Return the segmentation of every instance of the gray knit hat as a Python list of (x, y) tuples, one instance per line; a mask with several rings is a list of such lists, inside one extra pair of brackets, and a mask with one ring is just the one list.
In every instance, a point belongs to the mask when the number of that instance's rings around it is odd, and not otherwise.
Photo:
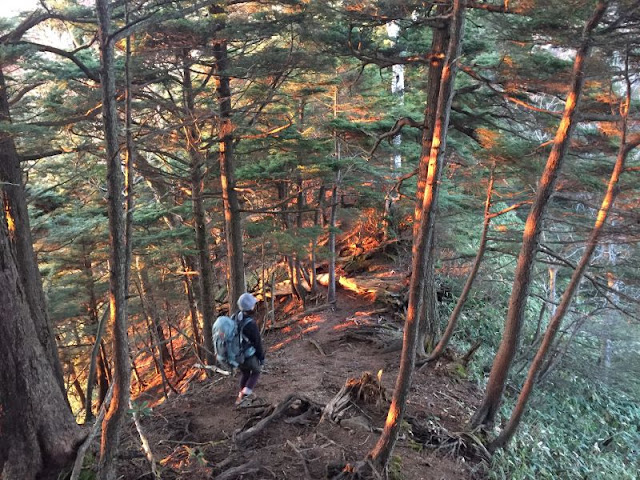
[(258, 301), (251, 293), (245, 292), (238, 298), (237, 305), (241, 311), (249, 311), (253, 310), (255, 306)]

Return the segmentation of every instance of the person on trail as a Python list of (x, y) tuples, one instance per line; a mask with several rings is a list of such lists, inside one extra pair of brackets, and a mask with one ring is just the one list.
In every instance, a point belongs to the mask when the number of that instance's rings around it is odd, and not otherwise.
[(239, 310), (236, 316), (236, 321), (244, 326), (241, 333), (255, 350), (254, 354), (247, 357), (238, 367), (241, 373), (240, 384), (240, 389), (235, 404), (240, 405), (248, 396), (252, 394), (261, 372), (265, 357), (259, 328), (253, 318), (258, 300), (252, 294), (245, 292), (238, 298), (237, 303)]

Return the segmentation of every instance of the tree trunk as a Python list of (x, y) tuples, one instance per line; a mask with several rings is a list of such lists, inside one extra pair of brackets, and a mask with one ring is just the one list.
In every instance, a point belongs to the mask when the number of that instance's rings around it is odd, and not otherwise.
[[(427, 98), (424, 116), (424, 125), (422, 139), (422, 149), (418, 175), (414, 220), (413, 241), (416, 242), (419, 231), (423, 200), (428, 171), (430, 155), (440, 92), (445, 55), (450, 36), (448, 27), (434, 28), (431, 49), (432, 60), (429, 66), (427, 78)], [(436, 316), (436, 299), (433, 266), (434, 262), (433, 255), (426, 256), (428, 263), (424, 268), (424, 278), (420, 280), (420, 289), (422, 290), (417, 308), (417, 317), (421, 325), (419, 334), (417, 354), (424, 357), (427, 353), (425, 345), (432, 347), (435, 341), (438, 322)], [(447, 5), (441, 5), (436, 8), (436, 15), (444, 15), (447, 9)], [(435, 241), (433, 236), (426, 248), (435, 253)], [(433, 229), (435, 225), (435, 216), (433, 216), (432, 225), (428, 228)], [(440, 168), (437, 175), (441, 174)], [(440, 181), (439, 175), (436, 182)]]
[(166, 343), (166, 337), (160, 319), (160, 312), (158, 306), (158, 302), (152, 284), (149, 279), (145, 266), (140, 264), (138, 256), (137, 259), (138, 271), (140, 286), (140, 292), (144, 306), (144, 310), (148, 313), (153, 331), (154, 343), (157, 343), (158, 353), (161, 366), (170, 360), (170, 355)]
[[(438, 308), (437, 307), (437, 293), (434, 267), (436, 250), (436, 242), (432, 237), (427, 256), (427, 261), (422, 282), (423, 287), (419, 301), (418, 317), (419, 321), (418, 340), (416, 352), (418, 357), (426, 357), (428, 352), (432, 350), (440, 333)], [(432, 227), (435, 229), (435, 221)]]
[(574, 125), (574, 117), (584, 81), (584, 64), (591, 45), (591, 34), (603, 15), (606, 8), (605, 1), (598, 1), (595, 12), (584, 28), (582, 41), (574, 62), (572, 84), (567, 98), (563, 115), (554, 140), (553, 147), (544, 170), (535, 199), (525, 225), (523, 241), (519, 255), (502, 339), (492, 367), (483, 402), (477, 410), (471, 420), (471, 426), (488, 425), (493, 423), (501, 401), (510, 368), (519, 343), (521, 330), (536, 252), (538, 248), (543, 216), (552, 193), (568, 147)]
[[(203, 358), (202, 349), (203, 340), (200, 331), (198, 319), (199, 320), (196, 301), (193, 287), (193, 283), (189, 275), (186, 272), (183, 277), (183, 281), (187, 298), (189, 310), (189, 323), (191, 328), (193, 339), (196, 344), (196, 354), (199, 358)], [(194, 270), (193, 266), (189, 262), (189, 258), (182, 256), (182, 265), (184, 270)]]
[(85, 423), (90, 422), (94, 417), (92, 409), (93, 388), (96, 381), (96, 366), (98, 371), (99, 400), (98, 409), (101, 405), (108, 388), (108, 382), (105, 371), (104, 362), (102, 358), (98, 361), (98, 354), (101, 345), (108, 308), (102, 318), (99, 317), (97, 296), (95, 292), (95, 281), (91, 256), (87, 242), (82, 242), (81, 246), (83, 255), (83, 273), (87, 281), (88, 309), (90, 324), (95, 326), (96, 332), (94, 339), (94, 347), (90, 356), (89, 363), (89, 372), (87, 378), (87, 384), (85, 400)]
[(528, 400), (536, 383), (537, 378), (545, 359), (566, 314), (572, 302), (575, 293), (585, 272), (588, 267), (593, 253), (597, 246), (600, 235), (618, 192), (617, 186), (628, 154), (630, 150), (626, 144), (626, 119), (625, 117), (620, 147), (614, 168), (609, 181), (606, 193), (603, 199), (593, 228), (587, 241), (585, 250), (571, 277), (569, 284), (563, 294), (560, 302), (550, 321), (539, 349), (530, 366), (528, 374), (509, 421), (498, 437), (489, 446), (489, 450), (493, 451), (506, 445), (514, 434), (525, 411)]
[(450, 26), (450, 38), (442, 72), (441, 87), (437, 107), (436, 119), (429, 158), (429, 165), (421, 213), (417, 218), (420, 222), (420, 228), (412, 249), (412, 273), (409, 290), (409, 303), (405, 325), (400, 370), (397, 378), (392, 401), (382, 435), (369, 455), (379, 467), (386, 468), (394, 448), (403, 418), (414, 368), (418, 333), (418, 306), (421, 288), (420, 283), (424, 276), (433, 235), (433, 219), (437, 200), (439, 171), (442, 167), (446, 144), (447, 133), (457, 67), (456, 63), (461, 49), (464, 24), (464, 1), (454, 0)]
[[(44, 292), (40, 272), (38, 268), (36, 255), (33, 246), (26, 197), (22, 175), (22, 169), (13, 138), (0, 127), (0, 183), (4, 190), (4, 208), (12, 220), (13, 230), (12, 238), (15, 245), (18, 261), (16, 266), (25, 292), (25, 299), (29, 307), (37, 338), (43, 347), (43, 352), (54, 369), (56, 378), (61, 391), (65, 394), (62, 365), (59, 358), (52, 326), (47, 312)], [(10, 109), (4, 74), (0, 67), (0, 124), (11, 124)]]
[(228, 67), (227, 40), (216, 40), (213, 48), (213, 52), (216, 59), (215, 66), (216, 89), (220, 118), (220, 123), (218, 135), (219, 141), (219, 158), (227, 250), (228, 274), (228, 300), (231, 312), (235, 307), (235, 303), (239, 297), (246, 290), (240, 209), (236, 189), (233, 157), (234, 151), (234, 145), (230, 82), (230, 78), (226, 72)]
[[(295, 287), (302, 301), (304, 307), (306, 308), (308, 292), (303, 283), (304, 275), (302, 271), (303, 267), (299, 253), (294, 254), (294, 281)], [(305, 202), (302, 178), (298, 170), (296, 173), (296, 185), (298, 189), (298, 193), (296, 197), (296, 207), (297, 211), (296, 216), (296, 236), (299, 236), (303, 227), (303, 211), (305, 206)]]
[(329, 228), (329, 239), (328, 243), (329, 255), (329, 275), (327, 299), (327, 303), (335, 305), (337, 301), (336, 294), (336, 239), (337, 205), (338, 201), (337, 197), (338, 191), (338, 186), (341, 180), (341, 173), (339, 170), (336, 174), (335, 182), (332, 189)]
[(121, 430), (125, 419), (130, 397), (130, 380), (131, 370), (127, 329), (126, 267), (126, 221), (123, 194), (125, 183), (119, 149), (114, 63), (114, 45), (110, 36), (111, 20), (111, 7), (108, 0), (96, 0), (96, 8), (98, 17), (101, 67), (102, 111), (105, 139), (107, 167), (109, 226), (111, 250), (110, 263), (110, 320), (113, 330), (114, 385), (113, 398), (103, 421), (98, 478), (102, 480), (115, 480), (117, 476), (116, 458)]
[[(39, 320), (34, 319), (31, 312), (33, 307), (28, 300), (29, 290), (24, 287), (18, 265), (21, 260), (16, 237), (19, 231), (10, 207), (10, 198), (6, 193), (7, 186), (3, 185), (0, 191), (0, 200), (4, 208), (0, 223), (0, 313), (0, 477), (4, 480), (23, 480), (55, 478), (60, 469), (73, 461), (76, 449), (84, 435), (77, 425), (60, 384), (61, 379), (37, 333)], [(51, 340), (44, 345), (51, 345)]]
[(427, 363), (437, 360), (442, 355), (452, 336), (458, 321), (461, 312), (470, 292), (486, 250), (487, 237), (492, 216), (490, 212), (494, 181), (494, 172), (492, 167), (491, 175), (488, 186), (486, 199), (485, 203), (483, 227), (478, 248), (472, 269), (468, 276), (460, 296), (449, 318), (447, 326), (443, 335), (427, 359)]
[(200, 140), (195, 124), (196, 120), (194, 112), (194, 102), (190, 68), (188, 61), (188, 52), (184, 53), (184, 102), (186, 116), (189, 120), (189, 126), (184, 129), (187, 144), (187, 148), (191, 162), (191, 179), (192, 201), (196, 242), (196, 247), (198, 254), (198, 267), (200, 291), (200, 303), (203, 320), (205, 355), (208, 365), (214, 365), (213, 347), (211, 330), (215, 317), (214, 292), (212, 263), (210, 257), (203, 199), (203, 181), (204, 175), (203, 171), (205, 160), (198, 147)]
[(70, 375), (74, 379), (70, 382), (73, 386), (79, 401), (82, 405), (86, 405), (86, 398), (85, 393), (83, 390), (80, 382), (75, 368), (72, 361), (70, 361), (67, 363)]
[(106, 320), (110, 310), (107, 308), (100, 319), (96, 323), (96, 332), (94, 344), (91, 353), (89, 361), (89, 371), (87, 377), (86, 399), (85, 410), (85, 423), (90, 422), (94, 417), (92, 408), (93, 388), (96, 381), (96, 370), (98, 370), (99, 400), (99, 407), (104, 399), (102, 395), (103, 388), (108, 382), (106, 375), (106, 359), (103, 354), (102, 341)]
[[(338, 200), (338, 195), (342, 172), (339, 168), (336, 173), (334, 184), (332, 189), (330, 213), (328, 246), (329, 250), (329, 277), (327, 299), (327, 303), (335, 306), (337, 301), (336, 292), (336, 259), (337, 255), (336, 248), (336, 232)], [(341, 154), (340, 141), (335, 131), (334, 133), (334, 149), (335, 159), (338, 164), (341, 160)], [(334, 91), (333, 117), (337, 119), (339, 94), (337, 85)]]

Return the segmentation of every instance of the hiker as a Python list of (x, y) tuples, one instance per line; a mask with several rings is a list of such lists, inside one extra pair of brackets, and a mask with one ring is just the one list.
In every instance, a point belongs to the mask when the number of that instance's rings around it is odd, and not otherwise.
[(240, 390), (235, 403), (236, 405), (240, 405), (247, 396), (251, 395), (256, 385), (261, 372), (261, 368), (264, 364), (264, 353), (259, 329), (253, 318), (255, 311), (255, 307), (258, 301), (251, 293), (245, 292), (238, 299), (237, 304), (240, 311), (235, 315), (238, 325), (244, 325), (241, 333), (256, 352), (243, 359), (245, 360), (237, 366), (241, 373), (240, 384)]

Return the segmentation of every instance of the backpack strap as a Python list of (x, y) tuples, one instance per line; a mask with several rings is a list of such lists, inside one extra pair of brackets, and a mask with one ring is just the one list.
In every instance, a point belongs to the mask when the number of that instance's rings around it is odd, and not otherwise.
[(246, 326), (252, 319), (250, 316), (244, 316), (243, 312), (236, 312), (231, 317), (236, 324), (238, 329), (238, 335), (241, 341), (247, 343), (251, 346), (251, 343), (247, 337), (245, 336), (243, 331)]

